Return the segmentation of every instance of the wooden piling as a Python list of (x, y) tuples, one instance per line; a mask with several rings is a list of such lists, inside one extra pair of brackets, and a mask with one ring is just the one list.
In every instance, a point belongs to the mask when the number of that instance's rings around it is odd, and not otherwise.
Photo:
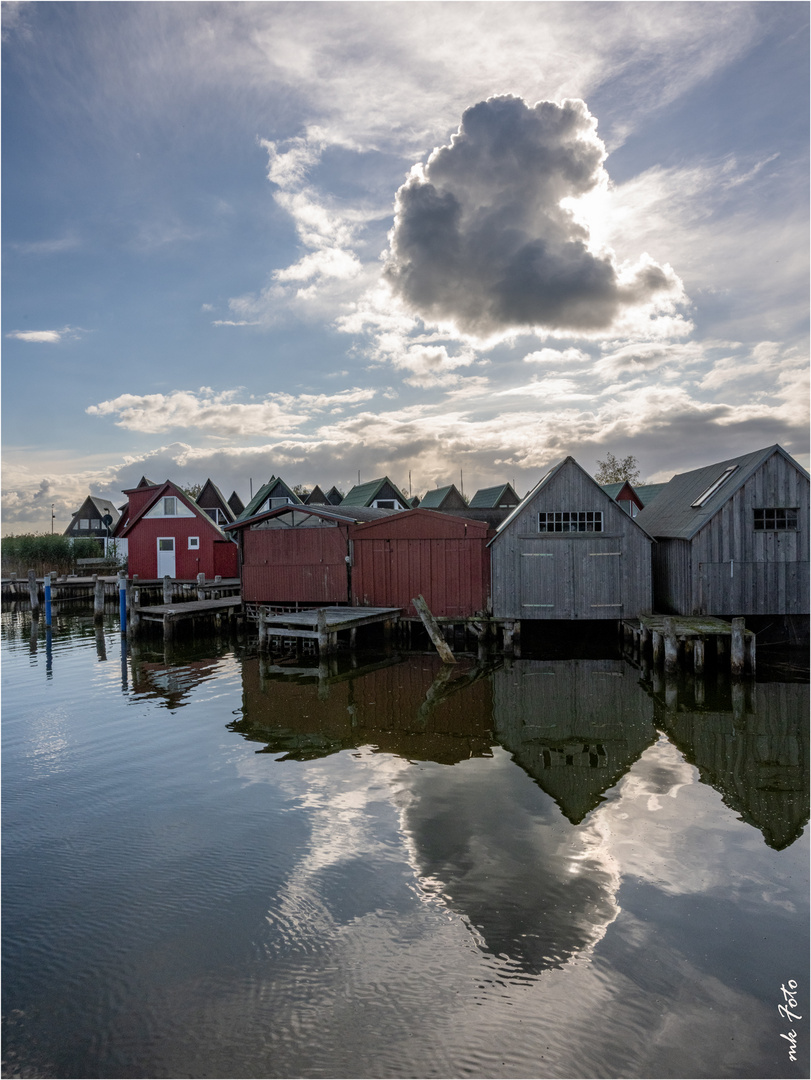
[(163, 603), (168, 604), (172, 603), (173, 599), (172, 578), (168, 575), (163, 576)]
[(94, 623), (102, 623), (104, 614), (105, 582), (98, 575), (94, 575)]
[(455, 656), (445, 640), (435, 619), (421, 593), (418, 597), (412, 599), (412, 603), (417, 611), (440, 657), (444, 663), (453, 664), (457, 662)]
[(744, 674), (745, 662), (745, 649), (744, 638), (745, 620), (741, 617), (737, 617), (732, 620), (731, 649), (730, 670), (732, 675), (737, 676)]
[(33, 569), (28, 571), (28, 587), (30, 604), (32, 617), (36, 619), (39, 617), (39, 596), (38, 585), (36, 577), (36, 573)]
[(328, 654), (330, 646), (330, 636), (327, 630), (327, 622), (325, 609), (318, 609), (317, 615), (318, 651), (320, 657), (324, 657)]
[(697, 677), (703, 675), (705, 664), (705, 642), (703, 638), (698, 638), (694, 640), (693, 651), (693, 665), (694, 673)]
[(51, 596), (51, 579), (50, 574), (46, 574), (44, 578), (43, 588), (45, 607), (45, 626), (48, 630), (52, 625)]
[(663, 628), (665, 659), (665, 672), (675, 672), (678, 667), (678, 642), (672, 617), (666, 617), (663, 621)]
[(201, 572), (197, 574), (197, 599), (201, 601), (205, 600), (205, 574)]
[(662, 635), (657, 631), (651, 631), (652, 649), (652, 663), (655, 670), (657, 670), (661, 664), (663, 652), (662, 643)]

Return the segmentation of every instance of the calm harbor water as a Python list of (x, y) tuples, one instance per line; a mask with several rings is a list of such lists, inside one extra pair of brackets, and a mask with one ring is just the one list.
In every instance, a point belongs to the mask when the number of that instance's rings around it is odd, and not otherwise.
[[(448, 676), (433, 655), (364, 655), (330, 669), (276, 665), (226, 638), (179, 646), (169, 658), (148, 642), (129, 648), (111, 624), (96, 632), (87, 616), (60, 614), (49, 634), (23, 611), (3, 612), (3, 979), (4, 1077), (803, 1077), (809, 1074), (808, 687), (804, 679), (772, 672), (741, 688), (709, 679), (706, 688), (641, 685), (639, 670), (608, 651), (586, 660), (544, 656), (481, 666), (469, 658)], [(796, 982), (797, 1022), (779, 1014), (789, 980)]]

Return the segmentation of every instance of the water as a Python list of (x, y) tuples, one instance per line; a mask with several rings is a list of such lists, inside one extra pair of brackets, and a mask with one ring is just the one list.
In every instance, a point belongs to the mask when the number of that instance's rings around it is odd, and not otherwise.
[[(696, 686), (642, 688), (639, 671), (621, 659), (529, 659), (479, 668), (468, 659), (446, 678), (434, 656), (362, 657), (358, 669), (281, 668), (226, 640), (179, 647), (170, 661), (146, 643), (128, 654), (112, 624), (97, 633), (86, 617), (60, 615), (52, 635), (32, 626), (26, 613), (3, 614), (4, 1076), (39, 1077), (793, 1077), (809, 1073), (808, 856), (808, 687), (804, 681), (759, 681), (743, 690), (709, 682), (702, 705)], [(788, 979), (796, 981), (799, 1021), (790, 1024), (778, 1011)], [(782, 1035), (796, 1031), (796, 1063)]]

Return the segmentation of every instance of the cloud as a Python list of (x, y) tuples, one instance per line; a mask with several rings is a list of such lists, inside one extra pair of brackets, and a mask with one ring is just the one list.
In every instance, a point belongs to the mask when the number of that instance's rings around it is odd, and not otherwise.
[(215, 393), (211, 388), (202, 387), (197, 391), (173, 391), (169, 394), (123, 395), (85, 408), (90, 416), (116, 416), (116, 426), (144, 433), (157, 434), (180, 428), (198, 428), (211, 435), (228, 437), (265, 435), (268, 430), (290, 431), (307, 422), (311, 415), (327, 410), (338, 411), (347, 406), (370, 400), (376, 394), (376, 390), (356, 388), (332, 394), (269, 394), (260, 402), (241, 403), (232, 401), (238, 391), (232, 390)]
[(383, 276), (409, 311), (434, 324), (453, 324), (460, 332), (482, 337), (536, 330), (590, 335), (611, 331), (629, 311), (674, 312), (674, 303), (683, 300), (681, 283), (672, 270), (643, 255), (634, 266), (619, 265), (609, 249), (593, 250), (587, 229), (561, 201), (579, 197), (608, 182), (603, 167), (606, 151), (596, 132), (596, 122), (582, 100), (570, 99), (558, 104), (546, 100), (529, 107), (521, 98), (507, 96), (488, 99), (466, 110), (451, 143), (434, 150), (425, 166), (417, 165), (397, 193), (395, 221)]
[(546, 365), (561, 365), (565, 366), (580, 365), (590, 360), (589, 355), (581, 350), (573, 347), (563, 350), (559, 350), (551, 348), (544, 348), (528, 354), (523, 358), (523, 363)]
[(58, 344), (64, 340), (76, 340), (80, 335), (89, 332), (77, 327), (67, 326), (59, 330), (19, 331), (7, 332), (6, 337), (26, 342)]

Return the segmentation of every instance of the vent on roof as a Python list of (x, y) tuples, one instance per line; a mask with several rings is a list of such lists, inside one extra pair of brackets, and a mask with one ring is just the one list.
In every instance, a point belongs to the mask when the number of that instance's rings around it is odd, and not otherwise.
[(700, 495), (698, 499), (691, 504), (691, 508), (700, 508), (712, 497), (733, 473), (737, 470), (738, 466), (734, 465), (727, 468), (721, 476), (708, 488)]

